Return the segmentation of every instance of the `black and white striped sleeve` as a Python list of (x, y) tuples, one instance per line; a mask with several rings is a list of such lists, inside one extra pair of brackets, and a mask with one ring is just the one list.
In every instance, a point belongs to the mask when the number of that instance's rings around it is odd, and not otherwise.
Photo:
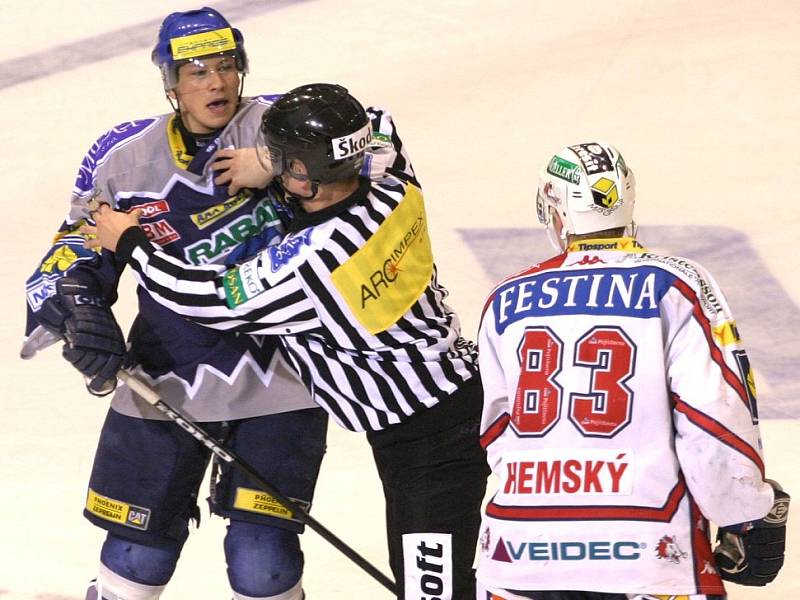
[(130, 265), (138, 282), (156, 301), (174, 312), (202, 325), (216, 329), (255, 334), (291, 334), (320, 328), (320, 320), (313, 303), (306, 293), (293, 269), (287, 268), (269, 281), (262, 277), (262, 257), (257, 257), (240, 266), (228, 268), (215, 264), (199, 266), (190, 265), (166, 254), (148, 240), (143, 230), (132, 226), (122, 234), (116, 251), (117, 257)]
[(373, 127), (373, 137), (372, 144), (366, 156), (366, 177), (377, 180), (387, 174), (420, 187), (408, 154), (398, 134), (392, 116), (389, 111), (381, 107), (372, 106), (365, 108)]

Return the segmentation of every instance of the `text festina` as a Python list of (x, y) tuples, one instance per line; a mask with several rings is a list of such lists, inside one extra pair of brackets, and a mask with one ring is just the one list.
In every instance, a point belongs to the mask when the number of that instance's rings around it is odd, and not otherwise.
[(587, 273), (553, 274), (542, 273), (535, 276), (517, 279), (506, 284), (499, 289), (493, 301), (498, 327), (503, 329), (510, 324), (535, 312), (541, 314), (619, 313), (642, 317), (651, 317), (658, 311), (658, 303), (668, 284), (666, 275), (655, 269), (606, 269), (600, 272)]

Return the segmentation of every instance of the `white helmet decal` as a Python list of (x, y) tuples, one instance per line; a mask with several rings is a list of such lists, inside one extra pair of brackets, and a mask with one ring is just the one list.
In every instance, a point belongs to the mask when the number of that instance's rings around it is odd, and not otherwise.
[(331, 140), (333, 158), (338, 160), (364, 152), (371, 142), (372, 136), (372, 126), (369, 122), (358, 130), (346, 136), (335, 138)]
[[(563, 148), (552, 157), (541, 174), (537, 196), (537, 215), (540, 221), (547, 226), (551, 241), (557, 248), (564, 249), (567, 235), (584, 234), (621, 227), (633, 227), (633, 208), (635, 197), (635, 179), (619, 152), (611, 145), (599, 142), (573, 145)], [(557, 214), (562, 227), (559, 231), (555, 231), (553, 213)]]

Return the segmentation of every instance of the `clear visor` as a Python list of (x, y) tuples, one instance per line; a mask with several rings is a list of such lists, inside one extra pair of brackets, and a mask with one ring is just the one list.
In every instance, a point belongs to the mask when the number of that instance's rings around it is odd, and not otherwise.
[(279, 176), (286, 170), (287, 166), (286, 158), (282, 150), (276, 146), (268, 145), (262, 131), (259, 131), (256, 141), (256, 151), (259, 162), (264, 169), (275, 177)]
[(562, 252), (566, 247), (566, 232), (560, 218), (554, 205), (553, 199), (545, 196), (541, 187), (537, 191), (536, 206), (537, 217), (540, 223), (546, 227), (548, 240), (552, 247), (558, 252)]
[(205, 87), (210, 79), (215, 75), (227, 80), (232, 79), (244, 72), (244, 66), (237, 52), (229, 52), (204, 56), (176, 62), (172, 66), (166, 76), (166, 85), (169, 90), (176, 87), (181, 80), (189, 86), (200, 88)]
[(546, 202), (541, 192), (541, 190), (537, 190), (536, 205), (536, 211), (539, 222), (544, 225), (547, 225), (548, 221), (548, 212), (546, 209)]

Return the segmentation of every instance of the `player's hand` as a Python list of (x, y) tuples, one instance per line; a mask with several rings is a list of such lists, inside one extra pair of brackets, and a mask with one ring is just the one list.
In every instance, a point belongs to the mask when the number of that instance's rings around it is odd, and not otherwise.
[(242, 188), (263, 188), (273, 179), (272, 171), (264, 165), (258, 158), (256, 148), (241, 148), (237, 149), (219, 149), (212, 158), (211, 168), (215, 171), (216, 176), (214, 180), (217, 185), (223, 185), (228, 184), (228, 193), (232, 196), (239, 192)]
[(720, 528), (717, 535), (718, 545), (713, 549), (721, 577), (725, 580), (748, 586), (763, 586), (775, 579), (784, 562), (786, 530), (790, 498), (788, 494), (782, 491), (777, 483), (770, 481), (775, 489), (775, 501), (770, 511), (763, 519), (750, 523)]
[(45, 300), (36, 316), (40, 324), (66, 341), (62, 353), (63, 357), (84, 375), (87, 388), (93, 395), (102, 396), (114, 391), (116, 384), (116, 373), (122, 366), (126, 351), (126, 346), (123, 334), (108, 304), (96, 287), (71, 276), (65, 276), (57, 281), (55, 294)]
[(130, 227), (139, 225), (139, 219), (142, 213), (141, 209), (136, 209), (128, 213), (113, 210), (110, 206), (103, 204), (97, 210), (92, 212), (91, 215), (97, 226), (83, 225), (78, 231), (91, 237), (84, 242), (84, 248), (105, 248), (115, 252), (120, 237), (124, 231)]

